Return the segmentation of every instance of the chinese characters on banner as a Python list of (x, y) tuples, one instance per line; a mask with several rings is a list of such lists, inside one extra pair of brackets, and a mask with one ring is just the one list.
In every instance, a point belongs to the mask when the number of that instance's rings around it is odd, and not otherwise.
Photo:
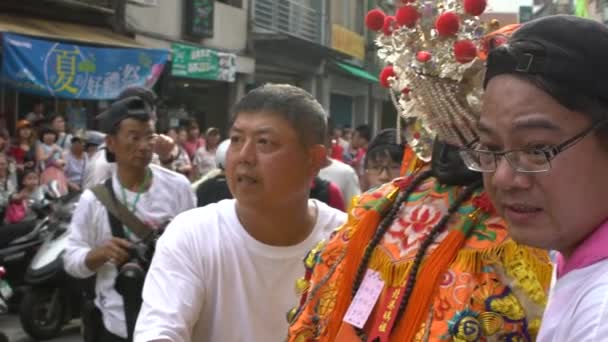
[(209, 49), (174, 43), (172, 46), (173, 57), (172, 64), (172, 75), (174, 76), (201, 79), (234, 82), (236, 74), (236, 54), (224, 53)]
[(71, 99), (94, 99), (99, 100), (116, 98), (122, 90), (130, 86), (143, 86), (152, 87), (160, 76), (169, 57), (169, 51), (152, 49), (104, 48), (87, 46), (36, 39), (5, 32), (3, 42), (4, 57), (2, 67), (2, 82), (19, 90), (40, 95)]

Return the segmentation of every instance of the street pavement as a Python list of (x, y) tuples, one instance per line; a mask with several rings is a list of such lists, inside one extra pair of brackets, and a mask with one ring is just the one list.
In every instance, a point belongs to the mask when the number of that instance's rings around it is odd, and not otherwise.
[[(0, 315), (0, 331), (4, 332), (9, 338), (9, 342), (34, 342), (37, 341), (27, 336), (21, 328), (18, 316), (14, 315)], [(56, 342), (82, 342), (83, 340), (80, 334), (80, 323), (78, 320), (74, 320), (71, 324), (64, 327), (61, 334), (56, 338), (47, 341)]]

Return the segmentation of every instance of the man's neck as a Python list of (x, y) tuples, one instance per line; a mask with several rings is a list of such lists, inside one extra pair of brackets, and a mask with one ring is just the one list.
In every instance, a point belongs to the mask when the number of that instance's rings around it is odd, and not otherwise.
[(307, 200), (294, 205), (282, 206), (279, 211), (275, 208), (247, 208), (239, 205), (237, 200), (236, 209), (237, 215), (242, 225), (249, 234), (258, 241), (267, 245), (284, 247), (296, 245), (307, 239), (314, 228), (318, 214), (316, 208), (310, 208)]
[(142, 187), (149, 185), (145, 184), (148, 172), (149, 172), (147, 167), (142, 169), (139, 168), (135, 169), (117, 165), (117, 176), (121, 186), (130, 191), (137, 192), (142, 191)]

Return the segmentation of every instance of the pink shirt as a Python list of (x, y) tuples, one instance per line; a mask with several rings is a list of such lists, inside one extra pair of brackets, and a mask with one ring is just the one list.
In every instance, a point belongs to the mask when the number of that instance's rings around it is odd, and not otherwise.
[(183, 147), (186, 151), (191, 161), (193, 161), (195, 156), (196, 151), (201, 147), (205, 147), (205, 140), (202, 138), (197, 139), (199, 140), (194, 141), (188, 140), (184, 142)]
[(608, 236), (608, 220), (598, 228), (579, 245), (569, 259), (567, 260), (560, 254), (557, 255), (557, 278), (559, 279), (573, 270), (580, 269), (600, 261), (608, 258)]

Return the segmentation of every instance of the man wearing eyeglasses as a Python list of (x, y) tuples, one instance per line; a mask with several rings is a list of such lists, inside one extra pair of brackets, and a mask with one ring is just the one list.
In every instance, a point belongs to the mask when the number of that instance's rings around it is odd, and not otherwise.
[(387, 129), (382, 131), (374, 138), (370, 144), (364, 160), (364, 164), (366, 183), (369, 188), (376, 188), (400, 176), (401, 166), (401, 162), (403, 158), (404, 150), (403, 144), (397, 144), (397, 129)]
[(478, 125), (480, 138), (460, 153), (470, 169), (483, 172), (484, 184), (496, 207), (509, 223), (509, 231), (513, 239), (532, 246), (559, 251), (556, 275), (557, 281), (552, 291), (537, 341), (606, 341), (608, 335), (608, 203), (606, 196), (608, 185), (608, 89), (605, 83), (608, 77), (608, 28), (594, 21), (568, 16), (552, 16), (530, 22), (514, 33), (509, 44), (493, 51), (488, 59), (483, 108)]

